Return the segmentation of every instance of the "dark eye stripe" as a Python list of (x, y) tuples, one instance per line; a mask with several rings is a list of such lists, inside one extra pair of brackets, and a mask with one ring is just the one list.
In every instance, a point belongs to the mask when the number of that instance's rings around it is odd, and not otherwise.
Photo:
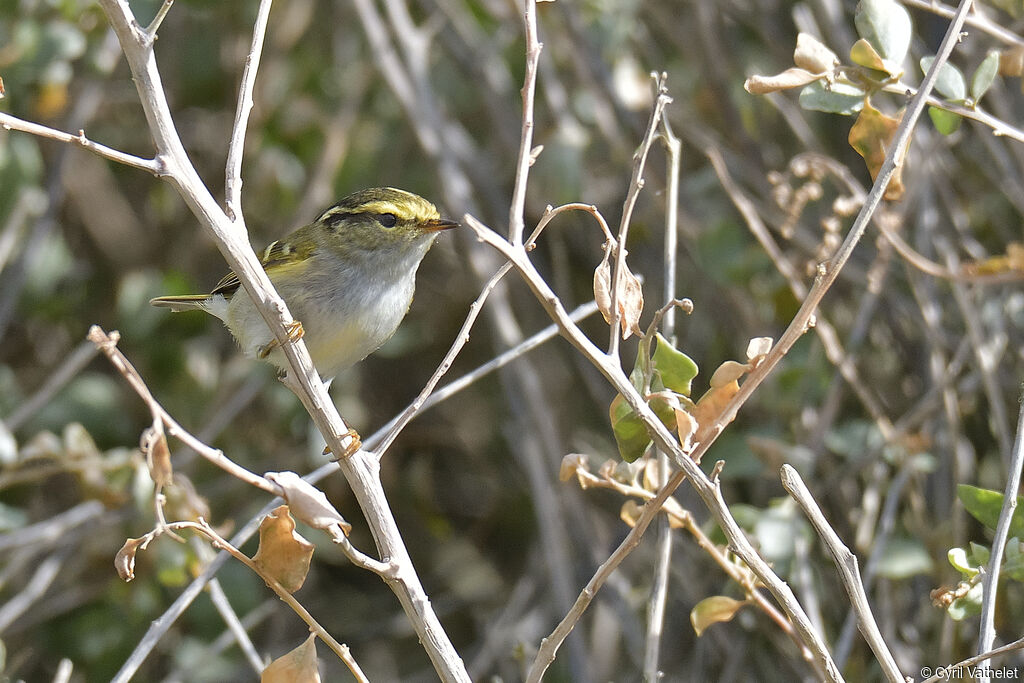
[(334, 212), (322, 217), (321, 219), (325, 224), (328, 229), (334, 229), (347, 220), (352, 214), (348, 212), (338, 211)]

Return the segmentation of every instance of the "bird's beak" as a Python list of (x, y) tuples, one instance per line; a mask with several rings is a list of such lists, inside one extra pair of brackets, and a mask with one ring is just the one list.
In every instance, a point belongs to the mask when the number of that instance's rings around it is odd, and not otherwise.
[(421, 224), (421, 228), (423, 232), (436, 232), (451, 229), (459, 226), (458, 222), (445, 219), (432, 219)]

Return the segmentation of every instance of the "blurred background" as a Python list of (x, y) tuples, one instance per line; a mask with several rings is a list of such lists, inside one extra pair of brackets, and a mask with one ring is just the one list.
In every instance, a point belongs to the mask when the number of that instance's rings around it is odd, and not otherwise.
[[(270, 367), (244, 359), (216, 319), (150, 308), (153, 295), (208, 291), (226, 271), (223, 259), (170, 185), (67, 145), (7, 131), (0, 133), (0, 621), (5, 677), (50, 681), (62, 657), (73, 661), (76, 681), (107, 681), (206, 560), (200, 547), (162, 539), (141, 555), (134, 582), (120, 582), (111, 563), (122, 543), (153, 528), (152, 487), (137, 446), (150, 414), (118, 374), (83, 341), (90, 324), (121, 331), (120, 345), (161, 403), (182, 425), (251, 470), (311, 470), (324, 463), (321, 437)], [(872, 570), (868, 586), (880, 626), (906, 674), (973, 654), (978, 618), (955, 621), (930, 602), (929, 591), (961, 579), (945, 557), (950, 548), (991, 539), (956, 500), (958, 483), (1003, 490), (1024, 359), (1024, 297), (1018, 284), (974, 286), (927, 275), (907, 262), (872, 228), (820, 310), (850, 367), (844, 379), (818, 334), (808, 333), (715, 444), (702, 466), (723, 460), (724, 496), (780, 575), (791, 583), (852, 681), (882, 680), (872, 655), (852, 626), (834, 567), (777, 481), (781, 462), (797, 466), (839, 534)], [(532, 169), (527, 201), (528, 230), (551, 203), (594, 203), (615, 229), (653, 100), (650, 71), (668, 73), (668, 119), (683, 141), (676, 296), (691, 297), (696, 312), (677, 321), (678, 346), (700, 365), (694, 396), (724, 359), (743, 360), (748, 338), (779, 335), (801, 303), (780, 263), (805, 287), (853, 222), (834, 202), (871, 186), (865, 164), (847, 143), (852, 118), (800, 109), (796, 92), (754, 97), (742, 89), (745, 77), (787, 69), (799, 30), (814, 35), (845, 59), (855, 38), (852, 2), (560, 0), (538, 6), (541, 52), (534, 141), (544, 147)], [(497, 0), (290, 0), (273, 6), (246, 143), (242, 196), (251, 241), (257, 249), (312, 219), (339, 197), (367, 186), (394, 185), (429, 197), (452, 219), (468, 213), (505, 232), (521, 124), (524, 36), (520, 3)], [(474, 679), (515, 681), (596, 568), (626, 534), (620, 494), (557, 481), (559, 463), (567, 453), (585, 453), (594, 465), (618, 457), (607, 414), (614, 391), (567, 343), (557, 337), (416, 418), (383, 458), (385, 487), (425, 588)], [(146, 157), (154, 151), (133, 83), (100, 7), (84, 0), (0, 1), (0, 110)], [(1022, 233), (1024, 146), (971, 121), (944, 137), (922, 119), (904, 173), (905, 197), (880, 216), (923, 256), (945, 265), (1002, 255)], [(465, 230), (444, 234), (421, 266), (413, 308), (395, 338), (331, 387), (341, 413), (366, 437), (406, 406), (434, 371), (498, 259)], [(215, 196), (223, 198), (224, 162), (257, 3), (178, 0), (160, 29), (156, 52), (171, 109), (190, 157)], [(696, 636), (688, 616), (703, 597), (744, 593), (686, 534), (675, 531), (660, 668), (668, 681), (788, 681), (814, 678), (790, 639), (752, 607)], [(393, 595), (377, 577), (352, 567), (322, 534), (305, 530), (318, 547), (310, 577), (296, 597), (352, 652), (372, 680), (427, 681), (436, 677)], [(657, 532), (652, 528), (584, 616), (548, 673), (549, 682), (640, 679)], [(203, 593), (149, 655), (136, 681), (237, 681), (256, 676)], [(225, 534), (242, 526), (270, 500), (172, 442), (176, 482), (169, 509), (185, 517), (199, 510)], [(569, 212), (552, 223), (532, 257), (569, 309), (589, 301), (603, 238), (590, 216)], [(494, 294), (446, 380), (462, 376), (550, 323), (514, 272)], [(666, 154), (656, 141), (629, 236), (630, 265), (645, 281), (645, 327), (664, 300)], [(303, 641), (307, 629), (248, 569), (229, 561), (220, 582), (263, 656), (278, 657)], [(990, 51), (1020, 42), (1022, 6), (994, 1), (980, 6), (1010, 37), (971, 29), (952, 60), (970, 73)], [(905, 82), (920, 82), (917, 58), (935, 53), (947, 20), (908, 2), (915, 30)], [(320, 484), (354, 526), (353, 543), (372, 554), (371, 539), (342, 476)], [(997, 79), (984, 103), (1006, 122), (1021, 121), (1020, 79)], [(1021, 584), (1006, 583), (996, 625), (1009, 640), (1021, 634)], [(733, 204), (742, 193), (782, 254), (771, 257)], [(721, 543), (699, 500), (684, 483), (676, 498)], [(321, 646), (323, 680), (349, 680), (347, 671)], [(608, 327), (594, 315), (583, 327), (603, 347)], [(145, 25), (161, 3), (138, 0), (131, 7)], [(893, 95), (874, 104), (894, 115), (903, 99)], [(623, 344), (623, 365), (631, 369), (637, 345)]]

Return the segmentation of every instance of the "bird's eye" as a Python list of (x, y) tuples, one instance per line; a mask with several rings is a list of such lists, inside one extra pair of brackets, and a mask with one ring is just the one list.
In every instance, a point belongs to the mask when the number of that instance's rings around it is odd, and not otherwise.
[(398, 221), (396, 215), (389, 213), (380, 214), (377, 218), (378, 222), (385, 228), (391, 228), (395, 227)]

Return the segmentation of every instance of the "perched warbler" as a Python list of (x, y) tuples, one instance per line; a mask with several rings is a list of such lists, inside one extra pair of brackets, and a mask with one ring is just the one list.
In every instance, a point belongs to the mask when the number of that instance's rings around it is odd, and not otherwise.
[[(270, 244), (261, 255), (261, 264), (298, 324), (291, 334), (296, 339), (303, 337), (318, 373), (327, 381), (377, 349), (392, 336), (409, 309), (413, 297), (416, 271), (439, 232), (456, 227), (457, 222), (441, 219), (435, 205), (414, 194), (394, 188), (371, 188), (351, 194), (326, 210), (313, 222)], [(221, 319), (247, 355), (267, 359), (283, 371), (288, 365), (272, 333), (234, 273), (227, 274), (209, 294), (156, 297), (149, 303), (175, 311), (202, 310)]]

